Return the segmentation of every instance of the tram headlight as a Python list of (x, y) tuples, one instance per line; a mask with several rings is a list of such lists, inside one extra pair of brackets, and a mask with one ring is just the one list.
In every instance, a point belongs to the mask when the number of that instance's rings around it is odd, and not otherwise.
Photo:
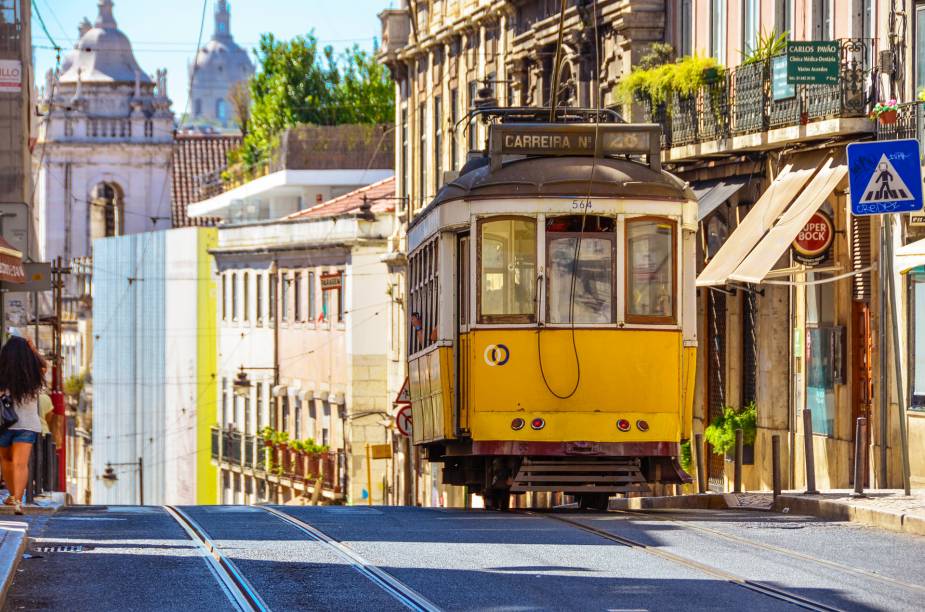
[(545, 425), (545, 419), (538, 417), (531, 420), (531, 425), (532, 429), (537, 430), (542, 429)]
[(625, 419), (619, 419), (616, 424), (619, 431), (623, 432), (627, 432), (631, 429), (631, 424), (629, 420)]
[(511, 425), (512, 430), (518, 431), (522, 429), (525, 425), (525, 420), (519, 417), (512, 420)]
[(643, 432), (647, 432), (649, 429), (649, 425), (647, 421), (640, 419), (636, 421), (636, 426), (639, 431)]

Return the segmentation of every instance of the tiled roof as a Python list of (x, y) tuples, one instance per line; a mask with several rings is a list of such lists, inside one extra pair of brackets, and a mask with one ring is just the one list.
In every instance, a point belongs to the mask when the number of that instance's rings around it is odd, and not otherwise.
[(396, 202), (396, 182), (393, 176), (337, 197), (307, 209), (295, 213), (287, 217), (288, 220), (324, 217), (330, 217), (357, 211), (365, 204), (369, 204), (371, 212), (375, 213), (394, 212)]
[(172, 227), (215, 225), (218, 220), (209, 218), (196, 218), (192, 219), (187, 216), (187, 208), (189, 204), (205, 199), (201, 192), (201, 188), (206, 175), (215, 175), (227, 166), (227, 154), (241, 143), (241, 136), (224, 134), (176, 133), (172, 163)]

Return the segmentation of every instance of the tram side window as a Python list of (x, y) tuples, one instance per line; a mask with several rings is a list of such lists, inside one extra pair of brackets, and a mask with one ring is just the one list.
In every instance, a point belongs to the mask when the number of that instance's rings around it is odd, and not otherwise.
[(536, 321), (536, 224), (534, 220), (522, 218), (486, 219), (480, 222), (479, 285), (479, 321), (483, 323), (530, 323)]
[(675, 223), (666, 219), (639, 218), (626, 220), (626, 318), (628, 322), (647, 323), (672, 323), (675, 319)]
[(546, 228), (548, 285), (547, 290), (548, 321), (553, 324), (571, 323), (582, 324), (614, 323), (613, 295), (615, 243), (613, 220), (605, 217), (579, 217), (567, 216), (548, 219)]
[(433, 240), (419, 249), (411, 257), (409, 262), (410, 274), (410, 292), (411, 304), (409, 344), (409, 354), (413, 354), (435, 343), (438, 338), (438, 280), (437, 269), (438, 259), (437, 252), (438, 244), (437, 240)]

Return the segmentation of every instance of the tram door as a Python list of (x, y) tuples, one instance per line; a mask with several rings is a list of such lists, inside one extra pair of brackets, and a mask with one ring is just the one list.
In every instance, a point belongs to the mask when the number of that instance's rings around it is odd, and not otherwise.
[(456, 314), (457, 326), (456, 359), (456, 380), (460, 382), (456, 386), (456, 404), (457, 410), (455, 427), (464, 430), (468, 429), (469, 411), (468, 401), (470, 376), (469, 359), (470, 347), (469, 328), (471, 316), (469, 311), (470, 305), (471, 278), (470, 261), (470, 239), (468, 233), (459, 235), (457, 249), (456, 284), (457, 292)]

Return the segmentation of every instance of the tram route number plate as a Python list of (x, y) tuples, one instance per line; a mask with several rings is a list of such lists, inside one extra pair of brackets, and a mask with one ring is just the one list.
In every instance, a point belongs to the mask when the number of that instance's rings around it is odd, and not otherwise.
[(630, 130), (623, 129), (615, 130), (613, 126), (573, 125), (538, 126), (501, 126), (492, 126), (492, 137), (491, 149), (504, 155), (550, 155), (554, 156), (575, 155), (593, 155), (598, 149), (597, 139), (600, 138), (600, 154), (651, 153), (652, 132), (646, 129)]

